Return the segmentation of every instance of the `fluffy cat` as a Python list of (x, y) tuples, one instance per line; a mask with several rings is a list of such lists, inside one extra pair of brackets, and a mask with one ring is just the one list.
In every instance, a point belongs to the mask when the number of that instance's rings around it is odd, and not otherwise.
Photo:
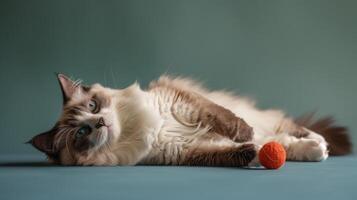
[(73, 81), (62, 74), (57, 74), (63, 96), (63, 111), (61, 117), (52, 129), (34, 137), (29, 141), (33, 146), (47, 155), (50, 161), (64, 165), (135, 165), (139, 164), (162, 165), (233, 166), (239, 167), (259, 165), (256, 155), (262, 145), (270, 141), (276, 141), (282, 144), (286, 150), (288, 160), (301, 161), (323, 161), (330, 155), (341, 155), (350, 153), (352, 148), (346, 128), (335, 126), (332, 118), (325, 118), (315, 121), (310, 114), (297, 120), (287, 117), (281, 110), (261, 110), (255, 107), (254, 101), (222, 91), (210, 91), (204, 88), (199, 84), (189, 79), (162, 76), (156, 81), (152, 82), (147, 90), (142, 90), (137, 83), (125, 89), (116, 89), (106, 88), (97, 83), (91, 86), (84, 86), (78, 81)]

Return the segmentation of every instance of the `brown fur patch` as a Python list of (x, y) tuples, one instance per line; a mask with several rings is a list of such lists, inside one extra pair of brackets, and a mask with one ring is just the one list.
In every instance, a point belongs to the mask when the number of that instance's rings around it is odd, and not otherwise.
[(300, 127), (295, 130), (296, 131), (289, 132), (289, 135), (294, 136), (297, 138), (301, 138), (306, 137), (310, 134), (309, 132), (305, 130)]
[(207, 104), (202, 106), (200, 111), (199, 120), (205, 126), (210, 126), (212, 131), (220, 134), (230, 138), (237, 142), (244, 142), (252, 140), (253, 136), (253, 131), (251, 127), (242, 119), (238, 117), (236, 117), (234, 113), (218, 105), (211, 102), (207, 102)]
[(200, 166), (207, 166), (236, 167), (240, 167), (247, 166), (255, 157), (257, 153), (253, 144), (245, 144), (239, 147), (218, 148), (202, 150), (197, 150), (193, 151), (186, 156), (186, 159), (179, 165)]

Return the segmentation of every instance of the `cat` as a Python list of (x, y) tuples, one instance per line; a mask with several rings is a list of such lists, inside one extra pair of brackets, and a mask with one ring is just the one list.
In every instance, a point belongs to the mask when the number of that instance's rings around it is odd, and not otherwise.
[(352, 152), (352, 146), (346, 128), (334, 125), (334, 121), (330, 116), (316, 121), (311, 114), (295, 120), (287, 116), (282, 110), (262, 110), (257, 108), (252, 100), (222, 91), (209, 91), (196, 82), (190, 79), (163, 75), (156, 81), (151, 82), (147, 90), (142, 90), (140, 86), (136, 83), (124, 89), (111, 89), (98, 84), (90, 86), (83, 85), (80, 81), (74, 81), (62, 74), (57, 75), (63, 98), (63, 111), (60, 118), (51, 130), (35, 136), (29, 141), (34, 147), (46, 154), (50, 162), (63, 165), (98, 165), (102, 166), (125, 165), (174, 165), (240, 167), (259, 166), (259, 162), (257, 154), (262, 145), (270, 141), (276, 141), (283, 145), (287, 153), (287, 160), (298, 161), (324, 161), (329, 155), (343, 155)]

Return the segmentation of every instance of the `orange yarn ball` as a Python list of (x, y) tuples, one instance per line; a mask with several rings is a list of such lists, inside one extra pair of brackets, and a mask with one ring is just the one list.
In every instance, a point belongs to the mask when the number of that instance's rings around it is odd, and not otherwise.
[(269, 142), (264, 145), (259, 152), (259, 158), (260, 162), (265, 168), (270, 169), (277, 169), (284, 165), (286, 158), (286, 153), (284, 147), (280, 144), (276, 142)]

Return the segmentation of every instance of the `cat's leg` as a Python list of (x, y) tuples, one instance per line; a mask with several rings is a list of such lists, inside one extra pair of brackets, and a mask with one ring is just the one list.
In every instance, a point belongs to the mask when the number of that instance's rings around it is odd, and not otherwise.
[(171, 108), (171, 113), (177, 122), (190, 127), (194, 126), (198, 126), (209, 127), (210, 132), (213, 132), (222, 136), (229, 138), (235, 142), (240, 143), (247, 142), (252, 140), (254, 135), (253, 128), (247, 124), (245, 120), (237, 116), (231, 111), (201, 96), (194, 93), (190, 93), (186, 91), (180, 91), (181, 98), (176, 97), (179, 100), (176, 100)]
[(323, 137), (313, 132), (306, 129), (307, 133), (302, 137), (297, 137), (292, 134), (284, 133), (280, 133), (267, 139), (269, 141), (277, 141), (283, 145), (287, 153), (287, 160), (296, 161), (322, 161), (327, 159), (328, 155), (327, 144)]
[[(161, 95), (160, 93), (168, 94), (170, 95), (168, 99), (172, 99), (172, 104), (170, 108), (171, 113), (177, 122), (190, 127), (198, 126), (209, 127), (210, 131), (216, 133), (239, 143), (251, 141), (254, 134), (252, 127), (243, 119), (237, 114), (233, 112), (229, 109), (212, 101), (214, 98), (207, 98), (209, 93), (204, 90), (197, 84), (187, 79), (181, 79), (179, 78), (173, 79), (163, 76), (156, 82), (152, 82), (150, 85), (150, 92), (157, 95)], [(224, 93), (222, 97), (226, 96)]]
[(205, 148), (197, 148), (192, 151), (188, 152), (184, 160), (179, 165), (200, 166), (210, 166), (233, 167), (242, 167), (246, 166), (255, 158), (257, 154), (257, 150), (255, 144), (244, 144), (237, 146), (223, 147), (213, 146)]

